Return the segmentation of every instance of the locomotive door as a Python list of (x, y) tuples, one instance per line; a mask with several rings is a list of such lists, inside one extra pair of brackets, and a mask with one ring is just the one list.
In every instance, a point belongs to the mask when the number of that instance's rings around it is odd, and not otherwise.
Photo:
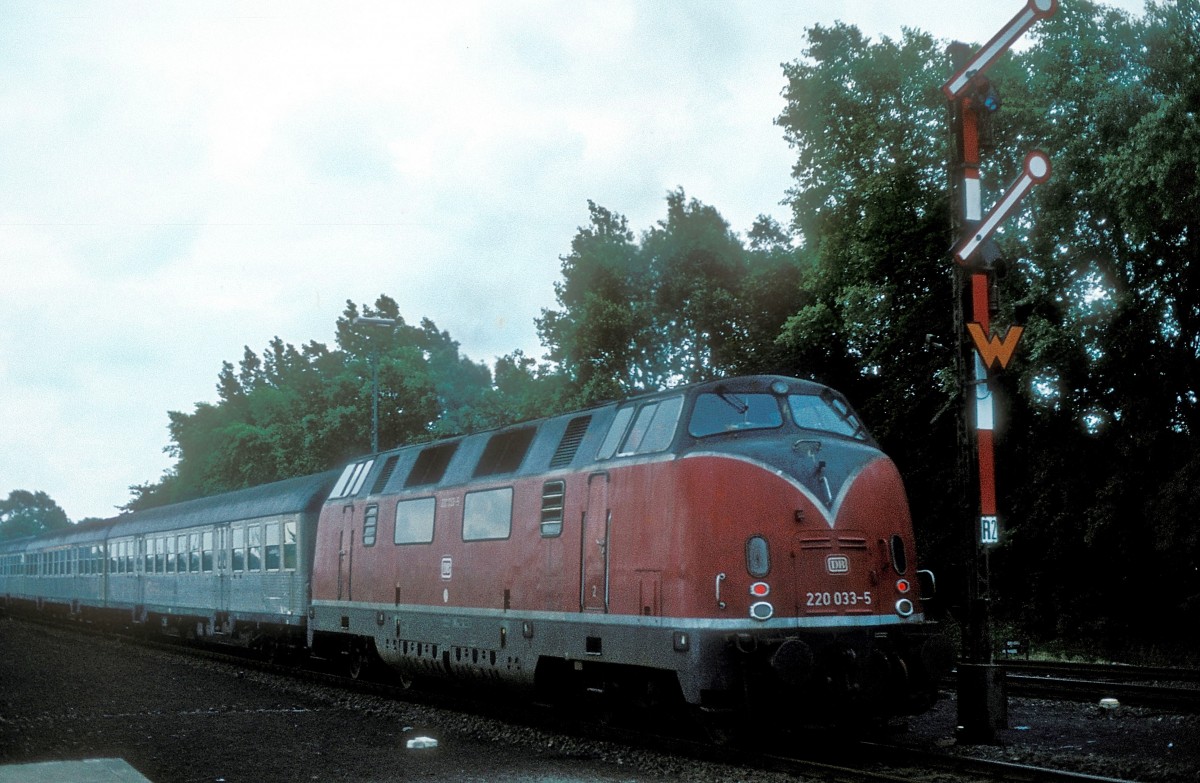
[(338, 589), (337, 594), (338, 600), (352, 601), (352, 569), (354, 538), (354, 505), (348, 505), (343, 508), (342, 523), (342, 528), (339, 534), (338, 559)]
[(595, 473), (588, 477), (588, 499), (581, 526), (581, 594), (580, 603), (582, 611), (607, 612), (609, 593), (609, 554), (611, 511), (608, 506), (608, 491), (609, 477), (607, 473)]

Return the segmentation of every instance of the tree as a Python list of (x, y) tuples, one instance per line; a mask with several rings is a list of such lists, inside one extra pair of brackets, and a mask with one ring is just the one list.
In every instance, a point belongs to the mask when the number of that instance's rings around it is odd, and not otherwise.
[(65, 512), (48, 494), (42, 491), (12, 490), (6, 500), (0, 501), (0, 540), (14, 539), (69, 528), (70, 522)]
[[(373, 305), (361, 308), (351, 301), (336, 323), (337, 349), (313, 341), (299, 349), (275, 337), (260, 355), (246, 346), (239, 365), (223, 362), (217, 381), (217, 403), (199, 402), (190, 413), (169, 411), (170, 453), (177, 462), (158, 482), (131, 487), (132, 499), (125, 509), (135, 510), (330, 469), (370, 449), (372, 363), (379, 365), (379, 438), (382, 449), (493, 423), (481, 413), (492, 382), (488, 368), (459, 355), (457, 343), (426, 319), (417, 328), (404, 322), (393, 299), (382, 294)], [(395, 319), (396, 326), (388, 330), (354, 322), (358, 314)]]

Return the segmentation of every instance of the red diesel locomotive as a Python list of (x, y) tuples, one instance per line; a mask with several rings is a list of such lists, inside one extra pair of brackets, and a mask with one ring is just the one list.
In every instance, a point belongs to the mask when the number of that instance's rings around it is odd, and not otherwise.
[(925, 615), (917, 584), (932, 585), (932, 575), (916, 570), (912, 523), (900, 475), (840, 394), (817, 383), (776, 376), (753, 376), (707, 382), (492, 431), (384, 452), (350, 464), (335, 485), (317, 523), (307, 641), (318, 654), (350, 654), (356, 668), (380, 659), (405, 679), (417, 676), (472, 678), (536, 687), (552, 694), (578, 690), (619, 693), (630, 699), (679, 698), (694, 706), (716, 711), (784, 705), (797, 722), (918, 712), (931, 704), (950, 649)]

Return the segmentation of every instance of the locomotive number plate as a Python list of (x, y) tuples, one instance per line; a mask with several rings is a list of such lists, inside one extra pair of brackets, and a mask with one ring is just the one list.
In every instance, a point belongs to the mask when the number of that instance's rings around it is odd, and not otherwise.
[(836, 591), (832, 592), (807, 592), (806, 607), (821, 608), (839, 606), (871, 605), (872, 601), (871, 591), (865, 591), (861, 593), (848, 591)]

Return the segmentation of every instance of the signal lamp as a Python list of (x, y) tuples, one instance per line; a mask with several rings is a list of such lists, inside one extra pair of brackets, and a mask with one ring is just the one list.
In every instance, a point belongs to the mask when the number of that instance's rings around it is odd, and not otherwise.
[(907, 617), (913, 614), (914, 608), (912, 601), (906, 598), (902, 598), (897, 601), (895, 605), (895, 612), (902, 617)]
[(911, 587), (910, 582), (906, 579), (901, 579), (896, 582), (896, 588), (898, 592), (902, 594), (906, 594), (910, 591)]
[(755, 582), (750, 587), (750, 594), (755, 597), (762, 598), (767, 596), (770, 592), (769, 584), (765, 582)]

